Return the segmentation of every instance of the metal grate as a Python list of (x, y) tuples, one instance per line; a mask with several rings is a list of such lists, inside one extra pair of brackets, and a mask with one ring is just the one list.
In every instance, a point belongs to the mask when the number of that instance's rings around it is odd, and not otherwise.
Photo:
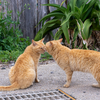
[(72, 97), (61, 90), (60, 89), (56, 89), (56, 90), (45, 91), (41, 91), (37, 92), (38, 91), (34, 92), (30, 92), (22, 93), (12, 94), (0, 95), (0, 100), (74, 100), (76, 99)]

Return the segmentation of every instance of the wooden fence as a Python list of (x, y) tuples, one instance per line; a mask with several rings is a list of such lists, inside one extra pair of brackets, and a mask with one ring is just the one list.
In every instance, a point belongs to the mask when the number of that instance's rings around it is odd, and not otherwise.
[[(21, 22), (19, 26), (23, 33), (24, 38), (25, 37), (29, 36), (27, 37), (30, 37), (30, 39), (33, 39), (38, 31), (41, 27), (41, 23), (38, 27), (35, 28), (35, 27), (42, 17), (46, 15), (50, 12), (54, 10), (54, 9), (53, 7), (41, 6), (41, 4), (53, 3), (54, 4), (61, 4), (62, 1), (65, 1), (63, 0), (6, 0), (7, 1), (9, 5), (8, 6), (9, 9), (12, 10), (12, 18), (13, 20), (17, 20), (17, 11), (22, 12), (20, 18), (20, 22)], [(30, 10), (29, 9), (25, 9), (23, 12), (24, 6), (25, 4), (29, 4)], [(6, 6), (4, 5), (2, 5), (4, 9), (5, 13), (6, 11)], [(5, 0), (0, 0), (3, 2)], [(65, 7), (65, 4), (64, 5)]]

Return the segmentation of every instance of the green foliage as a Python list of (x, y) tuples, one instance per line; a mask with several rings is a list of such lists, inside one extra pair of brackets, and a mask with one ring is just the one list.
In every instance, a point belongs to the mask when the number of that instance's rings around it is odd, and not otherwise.
[(23, 11), (19, 12), (17, 10), (17, 17), (16, 21), (13, 21), (12, 18), (12, 11), (7, 8), (9, 4), (5, 1), (4, 2), (4, 3), (6, 7), (7, 14), (6, 15), (3, 11), (1, 12), (0, 13), (0, 61), (3, 62), (8, 62), (12, 60), (14, 60), (14, 62), (21, 53), (22, 55), (22, 53), (26, 47), (30, 44), (30, 40), (29, 37), (25, 38), (23, 38), (23, 34), (19, 28), (19, 24), (20, 24), (19, 18), (21, 14), (24, 10), (28, 8), (29, 9), (31, 9), (27, 7), (29, 7), (29, 3), (28, 5), (25, 4)]
[(81, 35), (83, 39), (83, 40), (87, 40), (90, 36), (91, 35), (87, 33), (89, 33), (89, 28), (92, 24), (92, 21), (91, 23), (89, 19), (85, 20), (84, 24), (81, 20), (77, 21), (77, 24), (79, 32)]
[(52, 30), (55, 29), (60, 26), (61, 23), (62, 22), (57, 19), (54, 19), (49, 21), (39, 30), (34, 39), (35, 40), (37, 41), (41, 39)]
[[(4, 12), (0, 12), (0, 50), (9, 50), (7, 51), (18, 50), (22, 51), (24, 50), (26, 46), (30, 44), (29, 38), (22, 38), (23, 35), (20, 29), (19, 28), (19, 23), (20, 25), (19, 18), (22, 12), (17, 12), (17, 20), (15, 21), (13, 21), (11, 16), (12, 12), (10, 9), (9, 11), (7, 7), (6, 11), (7, 9), (7, 13), (6, 16)], [(5, 6), (9, 7), (8, 6), (8, 3), (6, 2), (5, 1)], [(25, 4), (24, 10), (26, 9), (26, 5)]]
[[(42, 23), (43, 27), (40, 29), (35, 38), (35, 40), (39, 40), (43, 38), (46, 34), (56, 28), (59, 28), (58, 32), (55, 34), (54, 39), (59, 39), (59, 37), (64, 36), (62, 37), (66, 39), (69, 44), (70, 42), (70, 40), (68, 31), (69, 29), (73, 29), (74, 31), (73, 44), (75, 40), (76, 39), (78, 34), (81, 32), (81, 34), (80, 34), (83, 40), (87, 40), (90, 36), (91, 34), (91, 30), (100, 30), (100, 1), (98, 0), (89, 0), (91, 1), (87, 0), (70, 0), (70, 2), (68, 2), (67, 7), (68, 8), (66, 8), (62, 6), (65, 1), (65, 0), (60, 4), (62, 5), (54, 4), (43, 4), (43, 6), (49, 6), (54, 7), (57, 9), (51, 12), (47, 15), (42, 18), (39, 23)], [(53, 17), (50, 21), (47, 21), (48, 18), (50, 18)], [(59, 24), (56, 23), (59, 22)], [(53, 23), (48, 23), (51, 22)]]
[[(19, 28), (19, 23), (20, 25), (19, 18), (22, 12), (17, 12), (17, 20), (15, 21), (13, 21), (11, 16), (12, 12), (10, 9), (9, 11), (7, 7), (6, 11), (7, 9), (7, 13), (6, 16), (4, 12), (0, 12), (0, 50), (9, 50), (7, 51), (18, 50), (22, 51), (24, 50), (26, 46), (30, 44), (30, 42), (29, 38), (22, 38), (23, 35), (20, 29)], [(5, 6), (8, 6), (8, 4), (9, 3), (5, 2)], [(26, 8), (26, 4), (24, 8), (25, 10)]]
[(46, 52), (43, 54), (41, 54), (41, 60), (39, 61), (45, 61), (51, 59), (53, 59), (51, 55)]
[(12, 52), (8, 51), (0, 51), (0, 61), (3, 62), (16, 61), (17, 57), (21, 54), (22, 54), (22, 52), (18, 50), (14, 51), (10, 51)]

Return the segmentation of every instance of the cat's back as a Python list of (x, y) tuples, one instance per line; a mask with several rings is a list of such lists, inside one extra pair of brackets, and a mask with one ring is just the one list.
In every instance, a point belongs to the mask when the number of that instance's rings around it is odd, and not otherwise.
[(58, 49), (58, 53), (57, 54), (59, 53), (59, 56), (60, 58), (63, 57), (63, 59), (67, 57), (68, 57), (70, 61), (70, 58), (74, 60), (74, 59), (77, 60), (75, 59), (79, 60), (77, 59), (81, 60), (85, 59), (88, 60), (98, 61), (96, 62), (100, 61), (100, 52), (95, 51), (91, 50), (77, 49), (69, 49), (68, 47), (62, 46), (57, 48), (60, 48)]
[(95, 51), (91, 50), (87, 50), (77, 49), (72, 49), (69, 57), (70, 65), (73, 70), (79, 70), (89, 72), (90, 70), (88, 69), (90, 69), (94, 66), (100, 65), (100, 52)]
[(97, 59), (95, 58), (100, 59), (100, 52), (95, 51), (91, 50), (87, 50), (79, 49), (72, 49), (71, 52), (72, 55), (76, 57), (81, 57), (88, 58), (92, 59), (91, 58)]

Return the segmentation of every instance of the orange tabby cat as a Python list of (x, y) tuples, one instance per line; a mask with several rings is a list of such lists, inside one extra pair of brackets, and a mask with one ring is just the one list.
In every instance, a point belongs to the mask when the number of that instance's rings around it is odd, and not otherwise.
[(0, 90), (10, 90), (23, 89), (28, 87), (33, 84), (34, 80), (36, 81), (34, 82), (39, 82), (39, 80), (37, 78), (37, 67), (40, 56), (40, 54), (45, 52), (45, 45), (43, 43), (43, 39), (37, 42), (33, 40), (32, 39), (32, 44), (27, 47), (24, 52), (24, 53), (19, 56), (14, 66), (10, 69), (9, 76), (9, 77), (11, 84), (10, 86), (0, 86)]
[(63, 40), (61, 38), (60, 40), (56, 40), (52, 41), (46, 43), (46, 49), (48, 53), (52, 55), (54, 59), (58, 64), (66, 73), (67, 77), (67, 81), (65, 85), (63, 86), (65, 87), (69, 87), (70, 85), (73, 72), (74, 71), (79, 71), (92, 73), (92, 74), (96, 80), (97, 80), (98, 84), (93, 84), (92, 86), (96, 87), (100, 87), (100, 52), (89, 50), (73, 49), (69, 49), (69, 48), (62, 45), (59, 43)]

